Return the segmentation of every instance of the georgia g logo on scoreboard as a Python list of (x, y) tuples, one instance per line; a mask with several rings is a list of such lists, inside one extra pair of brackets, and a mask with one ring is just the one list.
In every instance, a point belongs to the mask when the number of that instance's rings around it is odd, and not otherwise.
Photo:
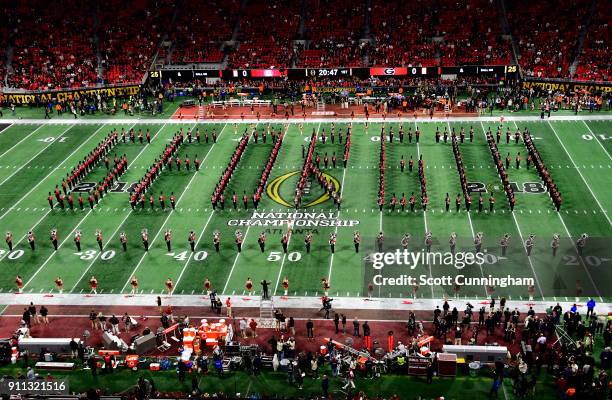
[(395, 68), (385, 68), (384, 70), (384, 74), (387, 75), (395, 75)]

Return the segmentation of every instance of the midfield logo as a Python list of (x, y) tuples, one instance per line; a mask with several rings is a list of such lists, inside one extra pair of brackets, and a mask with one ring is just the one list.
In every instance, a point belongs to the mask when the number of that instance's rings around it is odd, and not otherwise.
[[(286, 207), (292, 208), (293, 204), (282, 197), (280, 190), (281, 186), (290, 178), (295, 175), (299, 174), (300, 171), (292, 171), (278, 177), (271, 181), (268, 185), (266, 191), (267, 195), (275, 202)], [(319, 196), (319, 197), (304, 205), (303, 208), (312, 207), (325, 202), (331, 198), (327, 191), (326, 191)], [(333, 176), (323, 172), (323, 176), (329, 181), (333, 182), (338, 191), (340, 191), (340, 182)]]

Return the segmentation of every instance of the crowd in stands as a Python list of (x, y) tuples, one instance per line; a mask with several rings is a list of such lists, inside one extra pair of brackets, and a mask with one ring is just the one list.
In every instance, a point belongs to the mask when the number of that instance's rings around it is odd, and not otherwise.
[[(93, 32), (94, 18), (87, 4), (74, 0), (63, 0), (61, 5), (46, 7), (44, 2), (36, 0), (31, 2), (17, 2), (15, 7), (9, 14), (14, 25), (10, 27), (12, 36), (12, 68), (14, 72), (8, 76), (8, 86), (37, 90), (94, 86), (98, 80), (96, 68), (97, 62), (94, 52)], [(66, 13), (64, 9), (71, 9), (71, 13)]]
[(295, 38), (300, 18), (299, 14), (300, 2), (287, 0), (275, 0), (271, 1), (261, 0), (252, 0), (247, 3), (245, 17), (240, 20), (239, 37), (240, 45), (228, 57), (228, 67), (249, 68), (266, 68), (291, 65), (293, 56), (292, 42)]
[(98, 48), (102, 59), (100, 64), (104, 69), (104, 81), (111, 83), (140, 83), (164, 34), (165, 25), (172, 15), (173, 10), (171, 0), (139, 0), (126, 3), (118, 0), (112, 0), (97, 9), (97, 16), (99, 23), (97, 33), (98, 41)]
[[(194, 0), (139, 0), (125, 4), (116, 0), (92, 7), (74, 0), (63, 0), (55, 7), (49, 8), (39, 0), (2, 6), (6, 22), (0, 28), (0, 84), (31, 90), (88, 87), (104, 84), (139, 83), (154, 59), (161, 63), (223, 63), (226, 68), (408, 66), (443, 66), (477, 64), (499, 65), (513, 63), (512, 41), (516, 44), (516, 58), (526, 76), (567, 79), (572, 74), (578, 80), (608, 81), (610, 72), (608, 11), (605, 2), (596, 2), (592, 10), (590, 2), (545, 0), (540, 2), (472, 0), (466, 4), (445, 0), (435, 3), (419, 0), (414, 2), (373, 0), (368, 4), (343, 0), (305, 0), (301, 2), (284, 0), (212, 1), (204, 7)], [(578, 40), (584, 31), (584, 43)]]
[(222, 43), (231, 39), (233, 28), (236, 23), (240, 4), (239, 0), (223, 1), (215, 1), (207, 2), (206, 7), (202, 7), (202, 3), (195, 0), (185, 0), (182, 7), (184, 11), (178, 15), (174, 30), (169, 33), (171, 42), (175, 45), (170, 58), (173, 64), (190, 63), (218, 63), (223, 61), (224, 54), (221, 50)]
[[(519, 56), (518, 61), (527, 76), (532, 76), (554, 78), (567, 78), (569, 74), (569, 68), (575, 54), (577, 40), (590, 3), (577, 0), (559, 2), (552, 0), (545, 0), (539, 2), (517, 1), (506, 1), (508, 20), (512, 30), (512, 34), (518, 45)], [(554, 10), (554, 19), (551, 19), (551, 10)]]
[(304, 21), (304, 39), (310, 42), (307, 46), (298, 46), (297, 67), (307, 67), (342, 66), (353, 67), (364, 66), (363, 57), (366, 47), (358, 41), (363, 36), (364, 18), (364, 3), (347, 0), (336, 1), (332, 0), (307, 0), (307, 9)]
[(440, 45), (440, 59), (443, 66), (479, 64), (492, 65), (503, 65), (511, 62), (510, 43), (503, 40), (499, 22), (499, 17), (496, 5), (488, 0), (477, 0), (466, 4), (451, 2), (444, 2), (437, 15), (436, 36), (443, 37), (443, 41)]
[(578, 58), (578, 63), (574, 79), (589, 81), (609, 81), (611, 67), (610, 54), (608, 46), (610, 38), (609, 11), (604, 2), (597, 2), (596, 9), (590, 28), (587, 32), (583, 48)]

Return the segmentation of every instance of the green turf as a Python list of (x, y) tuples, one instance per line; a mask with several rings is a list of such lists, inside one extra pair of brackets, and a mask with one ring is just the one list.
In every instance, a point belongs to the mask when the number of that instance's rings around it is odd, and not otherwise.
[[(126, 193), (109, 193), (94, 210), (50, 211), (46, 200), (47, 192), (112, 129), (131, 128), (117, 117), (102, 125), (77, 124), (53, 125), (12, 125), (0, 133), (0, 225), (14, 233), (17, 252), (0, 254), (0, 290), (13, 290), (15, 274), (20, 274), (27, 283), (26, 291), (54, 291), (53, 278), (62, 276), (67, 292), (87, 292), (89, 275), (97, 276), (101, 292), (128, 292), (131, 274), (137, 275), (143, 293), (160, 293), (168, 276), (176, 282), (176, 294), (202, 294), (204, 279), (208, 277), (216, 289), (227, 294), (243, 295), (246, 278), (270, 280), (279, 295), (283, 276), (289, 278), (291, 295), (321, 295), (320, 278), (330, 278), (332, 296), (362, 296), (372, 273), (363, 267), (364, 252), (373, 246), (375, 236), (382, 227), (387, 245), (397, 247), (404, 232), (412, 234), (411, 250), (421, 249), (425, 230), (433, 232), (435, 250), (447, 251), (450, 232), (458, 233), (458, 249), (471, 250), (474, 233), (483, 232), (488, 253), (499, 256), (499, 242), (505, 232), (512, 236), (508, 259), (493, 265), (465, 267), (460, 273), (470, 277), (510, 275), (536, 279), (536, 298), (565, 300), (574, 298), (577, 284), (583, 288), (582, 296), (610, 297), (605, 284), (612, 277), (605, 259), (612, 229), (606, 211), (611, 205), (611, 121), (519, 122), (519, 128), (528, 127), (565, 200), (561, 212), (557, 214), (547, 194), (518, 193), (515, 213), (509, 213), (483, 132), (490, 126), (494, 132), (498, 124), (480, 121), (419, 123), (422, 134), (420, 143), (399, 143), (399, 123), (393, 123), (395, 141), (387, 144), (386, 201), (393, 193), (420, 194), (415, 162), (423, 154), (430, 204), (425, 214), (418, 200), (416, 212), (385, 209), (381, 214), (376, 205), (381, 123), (354, 124), (348, 168), (321, 168), (342, 184), (342, 209), (338, 212), (330, 200), (305, 210), (324, 212), (335, 218), (360, 221), (356, 227), (316, 227), (311, 254), (304, 252), (304, 228), (294, 227), (287, 256), (281, 253), (280, 239), (286, 227), (232, 226), (234, 220), (248, 220), (253, 214), (252, 204), (234, 211), (230, 200), (232, 192), (252, 194), (272, 149), (272, 143), (250, 143), (226, 190), (226, 210), (211, 211), (210, 197), (239, 140), (231, 125), (196, 124), (201, 133), (215, 129), (220, 133), (218, 143), (185, 143), (178, 154), (203, 160), (201, 171), (164, 171), (151, 189), (156, 199), (162, 190), (167, 198), (167, 210), (153, 209), (131, 211)], [(480, 182), (493, 189), (497, 200), (494, 214), (477, 211), (478, 197), (475, 193), (472, 212), (454, 211), (454, 198), (461, 188), (450, 143), (435, 143), (435, 128), (461, 129), (475, 127), (475, 141), (459, 144), (469, 182)], [(130, 185), (138, 180), (181, 126), (185, 131), (195, 124), (166, 124), (162, 121), (144, 120), (133, 128), (152, 131), (152, 144), (121, 144), (115, 149), (129, 158), (130, 167), (120, 180)], [(313, 130), (330, 132), (331, 123), (305, 123), (301, 133), (299, 123), (273, 125), (287, 131), (269, 181), (286, 174), (302, 170), (301, 150)], [(520, 189), (526, 183), (540, 181), (534, 169), (525, 169), (526, 148), (522, 142), (506, 144), (504, 134), (498, 146), (502, 155), (522, 153), (523, 165), (518, 171), (512, 163), (507, 172)], [(573, 242), (583, 232), (590, 234), (591, 258), (574, 258)], [(451, 285), (420, 286), (417, 297), (438, 298), (453, 293)], [(412, 273), (434, 277), (457, 273), (454, 267), (424, 266)], [(411, 297), (413, 287), (388, 287), (377, 289), (374, 295)], [(527, 299), (527, 287), (496, 287), (495, 295)], [(317, 143), (315, 152), (342, 157), (343, 146), (337, 142)], [(263, 194), (259, 212), (278, 212), (291, 210)], [(282, 197), (291, 202), (298, 175), (292, 175), (278, 189)], [(554, 232), (564, 237), (559, 255), (553, 259), (548, 245)], [(461, 287), (460, 296), (485, 297), (485, 286)], [(532, 232), (538, 241), (528, 260), (521, 242)], [(400, 156), (415, 158), (414, 172), (399, 172)], [(54, 226), (59, 232), (61, 247), (54, 253), (47, 235)], [(32, 228), (38, 239), (36, 252), (30, 251), (23, 235)], [(76, 229), (83, 231), (83, 253), (77, 255), (72, 238)], [(239, 228), (245, 236), (242, 254), (237, 255), (233, 233)], [(355, 254), (352, 239), (355, 230), (362, 232), (363, 253)], [(150, 237), (150, 251), (144, 254), (139, 233), (147, 227)], [(104, 253), (99, 253), (93, 232), (101, 228), (105, 238)], [(198, 237), (196, 253), (188, 251), (187, 235), (192, 229)], [(217, 229), (222, 235), (222, 247), (218, 255), (212, 246), (212, 234)], [(173, 230), (173, 251), (168, 252), (162, 236), (165, 229)], [(263, 230), (268, 235), (266, 250), (262, 255), (256, 239)], [(312, 182), (311, 192), (304, 197), (306, 203), (322, 194), (316, 182)], [(330, 233), (338, 231), (336, 252), (332, 257), (328, 243)], [(106, 174), (102, 165), (83, 181), (97, 181)], [(122, 252), (118, 237), (123, 230), (128, 236), (129, 251)], [(169, 194), (173, 191), (178, 198), (177, 211), (169, 210)], [(444, 211), (444, 196), (448, 192), (453, 200), (450, 213)], [(517, 130), (514, 122), (504, 122), (503, 129)], [(406, 121), (403, 129), (416, 128), (415, 122)], [(346, 123), (336, 123), (336, 130), (346, 131)], [(250, 125), (240, 124), (236, 131), (241, 132)], [(257, 129), (268, 129), (263, 122)]]
[[(84, 392), (92, 388), (102, 388), (104, 394), (122, 393), (132, 391), (140, 377), (153, 380), (158, 391), (167, 393), (176, 392), (190, 393), (192, 377), (196, 377), (201, 392), (210, 394), (222, 392), (229, 396), (239, 393), (243, 396), (258, 395), (263, 396), (280, 395), (296, 398), (321, 395), (321, 380), (307, 376), (304, 380), (302, 389), (298, 389), (295, 384), (288, 383), (286, 373), (282, 372), (263, 371), (260, 375), (255, 376), (241, 372), (230, 372), (219, 378), (212, 370), (208, 375), (198, 374), (187, 374), (184, 382), (179, 382), (175, 370), (153, 372), (146, 370), (133, 371), (122, 369), (110, 374), (99, 374), (94, 378), (89, 371), (79, 370), (70, 372), (50, 371), (54, 379), (69, 379), (70, 392)], [(388, 398), (393, 395), (398, 395), (400, 399), (415, 399), (417, 392), (421, 397), (432, 398), (443, 396), (448, 399), (461, 399), (470, 396), (484, 399), (487, 395), (492, 381), (484, 369), (481, 377), (471, 377), (461, 374), (455, 378), (435, 378), (433, 384), (427, 384), (425, 378), (391, 374), (375, 380), (359, 377), (355, 380), (356, 389), (372, 397), (378, 395)], [(331, 377), (330, 368), (326, 366), (320, 374), (327, 373), (330, 377), (329, 393), (335, 396), (342, 396), (343, 379)], [(11, 365), (0, 368), (1, 374), (15, 376), (19, 373), (25, 374), (25, 368), (21, 362), (16, 365)], [(539, 386), (542, 396), (552, 395), (544, 398), (553, 398), (550, 379), (546, 377)], [(507, 379), (505, 383), (508, 399), (514, 398), (511, 391), (511, 380)], [(40, 369), (39, 374), (46, 376), (47, 372)]]

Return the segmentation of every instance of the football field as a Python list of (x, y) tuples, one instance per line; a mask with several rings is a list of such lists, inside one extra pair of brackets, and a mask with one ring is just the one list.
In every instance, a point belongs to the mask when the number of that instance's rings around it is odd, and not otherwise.
[[(271, 281), (272, 294), (283, 295), (282, 279), (289, 279), (289, 296), (322, 296), (321, 278), (329, 279), (331, 296), (365, 297), (369, 285), (373, 296), (409, 298), (483, 298), (490, 295), (550, 301), (593, 296), (610, 302), (612, 281), (612, 224), (608, 212), (612, 205), (612, 119), (587, 119), (549, 120), (527, 119), (352, 121), (351, 144), (346, 169), (342, 164), (349, 121), (335, 120), (335, 138), (331, 141), (332, 119), (322, 122), (266, 121), (257, 124), (174, 120), (80, 120), (43, 124), (41, 121), (15, 121), (0, 130), (0, 230), (13, 232), (13, 250), (0, 246), (0, 292), (16, 291), (15, 276), (23, 277), (25, 293), (57, 293), (54, 281), (59, 276), (63, 279), (65, 292), (89, 294), (89, 279), (94, 275), (99, 282), (98, 293), (126, 294), (131, 291), (130, 277), (137, 277), (139, 293), (152, 294), (165, 292), (164, 282), (170, 277), (174, 283), (174, 295), (202, 295), (207, 277), (217, 293), (243, 295), (249, 277), (259, 293), (261, 280)], [(129, 168), (92, 210), (87, 203), (87, 190), (108, 174), (103, 162), (80, 181), (74, 191), (75, 209), (50, 208), (46, 196), (112, 130), (150, 130), (151, 143), (119, 143), (109, 153), (127, 155)], [(483, 262), (462, 266), (454, 263), (428, 262), (416, 265), (391, 265), (380, 269), (373, 268), (376, 234), (384, 232), (384, 252), (394, 252), (407, 232), (411, 237), (408, 249), (416, 253), (424, 248), (425, 232), (432, 232), (432, 251), (448, 254), (450, 233), (457, 233), (457, 252), (474, 252), (474, 238), (481, 233), (483, 238)], [(129, 207), (129, 188), (144, 176), (177, 131), (200, 130), (202, 141), (184, 142), (176, 156), (192, 159), (191, 171), (165, 168), (147, 195), (144, 209)], [(325, 178), (337, 183), (342, 199), (340, 210), (310, 174), (300, 211), (293, 208), (293, 197), (304, 164), (303, 149), (308, 149), (313, 131), (319, 135), (314, 150), (320, 157)], [(564, 199), (557, 213), (534, 165), (526, 169), (527, 149), (522, 139), (515, 143), (514, 132), (528, 128), (535, 146)], [(260, 133), (257, 143), (251, 138), (225, 190), (225, 209), (212, 209), (210, 198), (244, 132), (255, 127)], [(465, 130), (467, 140), (458, 144), (473, 201), (470, 212), (466, 211), (464, 200), (456, 212), (455, 197), (463, 192), (450, 140), (435, 142), (435, 132)], [(501, 123), (502, 137), (497, 145), (503, 161), (509, 152), (512, 160), (506, 172), (516, 194), (516, 205), (511, 213), (484, 133), (490, 127), (494, 134)], [(261, 132), (272, 128), (285, 134), (256, 211), (251, 200), (274, 146), (269, 136), (264, 144)], [(380, 179), (381, 128), (385, 127), (385, 204), (381, 213), (377, 204)], [(388, 204), (394, 193), (399, 201), (403, 192), (408, 199), (413, 191), (417, 199), (414, 211)], [(417, 160), (422, 156), (429, 204), (423, 212)], [(574, 245), (582, 233), (589, 235), (581, 257)], [(400, 158), (416, 161), (413, 171), (400, 169)], [(54, 251), (49, 235), (52, 229), (58, 229), (59, 249)], [(143, 229), (149, 230), (149, 251), (145, 253), (140, 236)], [(239, 254), (234, 240), (236, 230), (240, 230), (245, 241)], [(73, 240), (76, 231), (82, 231), (82, 251), (77, 251)], [(314, 236), (310, 253), (305, 252), (304, 237), (309, 232)], [(357, 254), (353, 244), (354, 231), (361, 232), (361, 247)], [(511, 235), (504, 257), (499, 242), (504, 234)], [(163, 232), (172, 230), (172, 251), (167, 250)], [(220, 232), (221, 242), (219, 253), (213, 248), (213, 232)], [(32, 230), (36, 238), (36, 249), (31, 251), (26, 236)], [(556, 256), (550, 245), (554, 233), (561, 238)], [(281, 238), (284, 233), (290, 233), (287, 254), (282, 251)], [(529, 257), (524, 243), (529, 235), (536, 235)], [(257, 239), (263, 231), (267, 236), (265, 251), (261, 252)], [(196, 232), (195, 252), (189, 249), (188, 232)], [(123, 251), (118, 235), (124, 231), (128, 239), (127, 251)], [(202, 139), (214, 129), (219, 134), (216, 143)], [(422, 131), (418, 144), (414, 137), (409, 143), (407, 131)], [(337, 243), (332, 255), (329, 240), (330, 234), (337, 233)], [(494, 212), (489, 212), (488, 198), (491, 192), (496, 199)], [(104, 239), (101, 252), (94, 235), (100, 229)], [(157, 198), (163, 191), (167, 206), (162, 211)], [(82, 211), (76, 202), (80, 191), (86, 201)], [(175, 211), (168, 206), (172, 191), (177, 199)], [(478, 198), (481, 192), (484, 199), (484, 210), (478, 211)], [(444, 210), (446, 192), (451, 198), (450, 211)], [(203, 163), (196, 173), (192, 161), (197, 157)], [(242, 203), (243, 192), (250, 196), (247, 210)], [(238, 197), (237, 210), (230, 201), (234, 191)], [(152, 210), (147, 200), (151, 192), (156, 199)], [(399, 140), (400, 125), (406, 133), (403, 143)], [(335, 168), (330, 164), (334, 152), (339, 162)], [(515, 160), (519, 152), (523, 161), (517, 170)], [(505, 136), (507, 129), (513, 133), (508, 144)], [(323, 161), (326, 152), (330, 161), (326, 168)], [(474, 128), (473, 142), (467, 133)], [(466, 285), (456, 283), (457, 274)]]

